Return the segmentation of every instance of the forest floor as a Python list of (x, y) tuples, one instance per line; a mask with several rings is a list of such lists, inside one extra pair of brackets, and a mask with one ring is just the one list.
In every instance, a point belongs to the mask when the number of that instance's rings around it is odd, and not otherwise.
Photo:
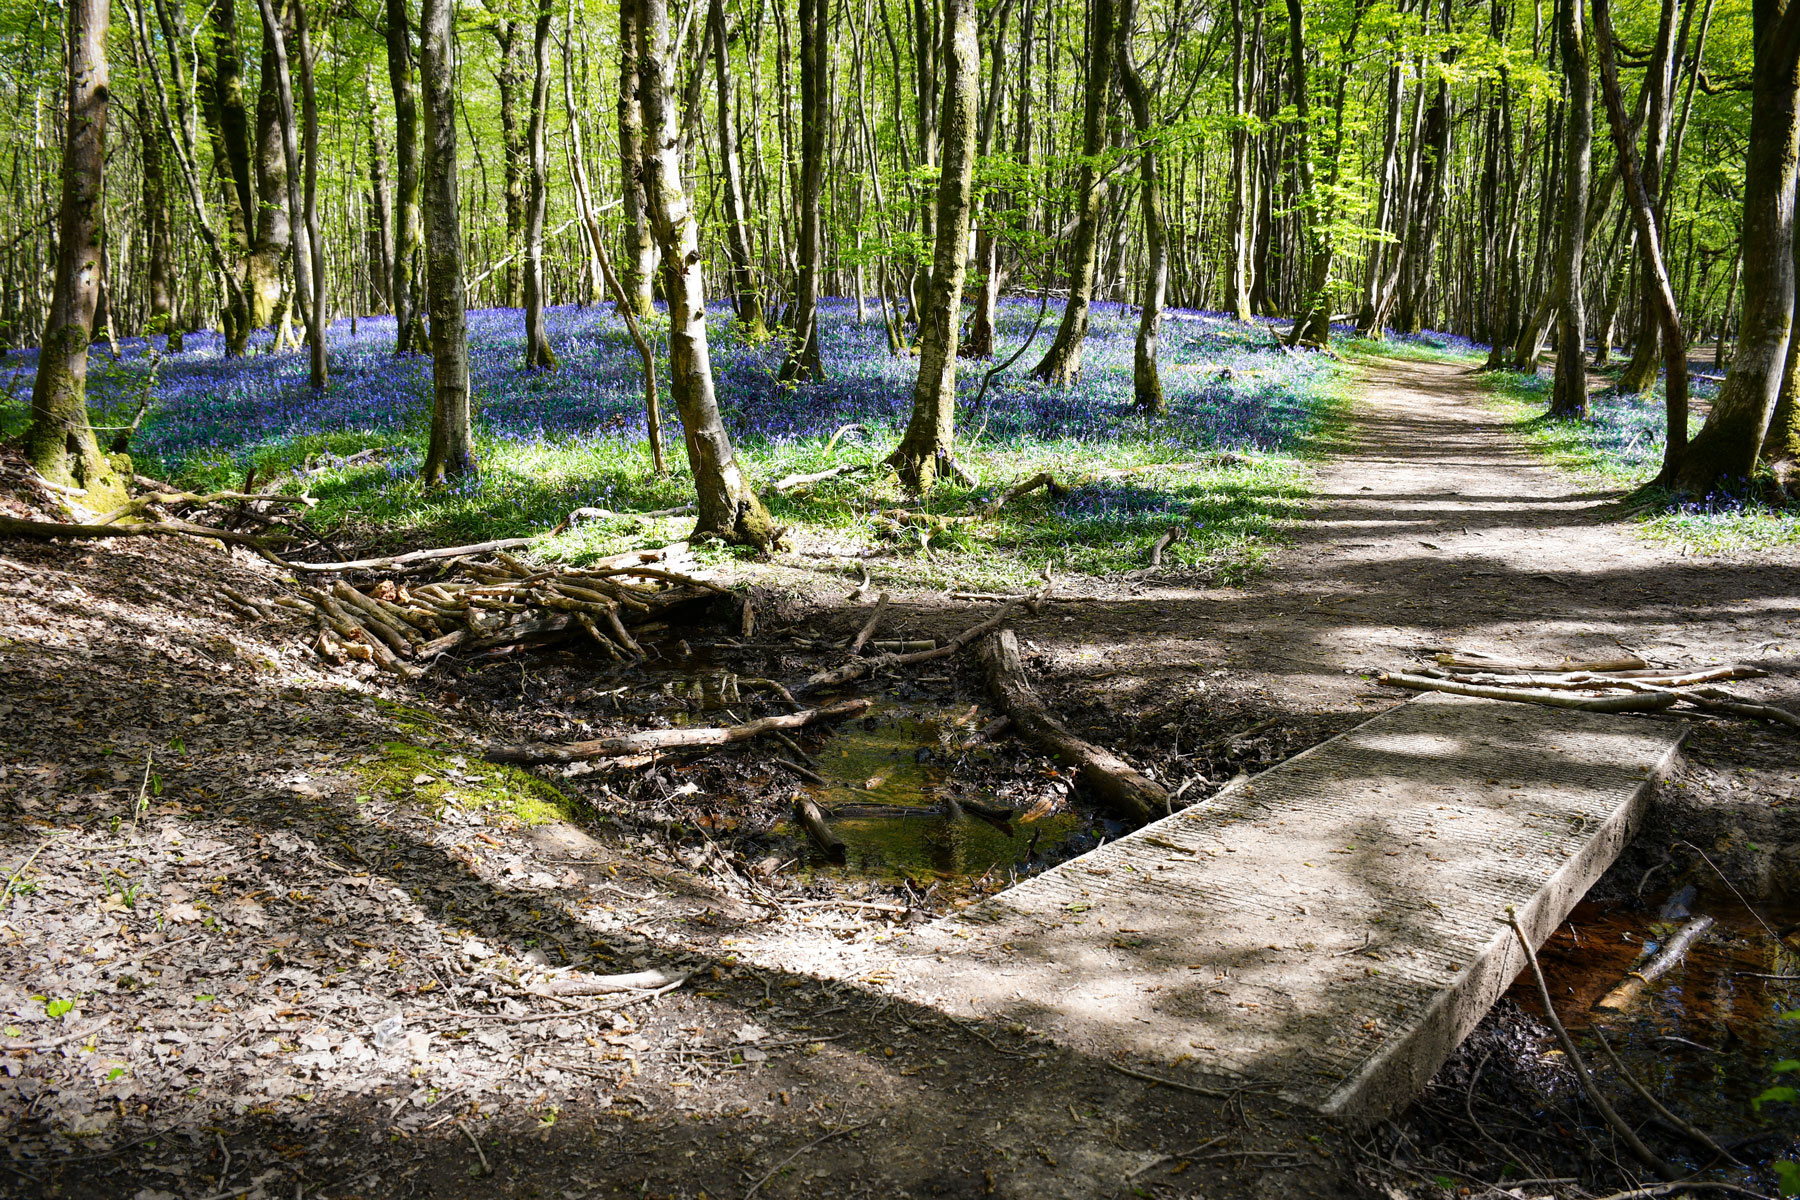
[[(11, 543), (0, 556), (0, 1071), (0, 1194), (97, 1197), (674, 1196), (1380, 1196), (1595, 1194), (1631, 1183), (1534, 1018), (1505, 1001), (1404, 1116), (1369, 1132), (1339, 1130), (1245, 1090), (1223, 1101), (1149, 1084), (1012, 1028), (968, 1026), (886, 996), (880, 977), (834, 984), (793, 964), (892, 938), (960, 896), (906, 872), (853, 879), (814, 867), (770, 825), (734, 827), (732, 805), (779, 807), (766, 751), (641, 772), (530, 777), (479, 761), (481, 745), (599, 723), (603, 697), (657, 686), (557, 655), (408, 684), (311, 657), (302, 620), (242, 621), (211, 598), (222, 585), (265, 597), (284, 588), (267, 564), (207, 547), (133, 540), (76, 546)], [(1625, 647), (1658, 663), (1750, 662), (1770, 672), (1741, 690), (1771, 703), (1800, 707), (1800, 555), (1789, 549), (1701, 558), (1637, 535), (1621, 520), (1618, 495), (1542, 464), (1484, 402), (1464, 365), (1364, 363), (1353, 429), (1315, 473), (1315, 507), (1268, 570), (1234, 587), (1061, 577), (1056, 600), (1015, 621), (1044, 692), (1077, 729), (1199, 796), (1403, 701), (1371, 677), (1446, 647), (1552, 660)], [(1598, 891), (1629, 914), (1653, 866), (1652, 900), (1694, 882), (1705, 904), (1727, 902), (1686, 843), (1699, 843), (1772, 922), (1794, 910), (1800, 867), (1800, 780), (1791, 732), (1698, 720), (1688, 756), (1645, 833)], [(792, 679), (819, 661), (792, 633), (846, 635), (869, 611), (845, 601), (841, 566), (798, 554), (734, 569), (764, 596), (765, 648), (683, 645), (680, 665)], [(1644, 1013), (1644, 1042), (1678, 1031), (1708, 1054), (1800, 1058), (1769, 983), (1738, 980), (1731, 1022), (1670, 1025), (1660, 998)], [(974, 752), (955, 718), (932, 725), (967, 784), (1063, 802), (1064, 781), (1011, 743)], [(1753, 1117), (1748, 1102), (1769, 1080), (1714, 1071), (1700, 1116), (1725, 1120), (1756, 1163), (1800, 1150), (1778, 1104)], [(958, 713), (984, 707), (974, 673), (954, 663), (939, 674), (880, 682), (868, 691), (894, 710)], [(992, 610), (897, 585), (886, 637), (944, 636)], [(570, 965), (593, 972), (661, 968), (684, 986), (618, 998), (548, 999), (549, 972)], [(1716, 956), (1774, 973), (1781, 948), (1748, 943), (1722, 916)], [(1695, 1088), (1679, 1061), (1651, 1082), (1687, 1105)], [(1714, 1177), (1766, 1190), (1766, 1169)], [(1562, 1180), (1488, 1191), (1502, 1177)]]

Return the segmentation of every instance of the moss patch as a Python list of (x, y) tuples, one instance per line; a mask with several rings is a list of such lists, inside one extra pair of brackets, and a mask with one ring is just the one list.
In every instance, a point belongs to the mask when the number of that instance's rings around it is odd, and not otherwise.
[(360, 771), (367, 792), (428, 807), (435, 816), (451, 805), (464, 810), (504, 814), (527, 826), (580, 819), (578, 805), (554, 786), (516, 767), (479, 761), (448, 750), (408, 742), (392, 741), (381, 744), (380, 757), (361, 766)]

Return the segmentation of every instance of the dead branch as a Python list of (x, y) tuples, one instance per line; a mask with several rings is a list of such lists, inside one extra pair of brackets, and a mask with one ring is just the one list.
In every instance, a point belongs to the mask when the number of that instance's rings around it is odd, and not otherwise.
[(748, 740), (772, 731), (799, 728), (820, 721), (848, 719), (866, 712), (873, 702), (857, 698), (791, 714), (775, 715), (725, 727), (693, 727), (644, 731), (558, 746), (497, 746), (484, 755), (489, 761), (520, 764), (564, 763), (639, 754), (660, 750), (718, 746)]
[(834, 670), (818, 672), (806, 680), (800, 690), (824, 687), (837, 687), (883, 671), (949, 657), (977, 639), (996, 629), (1010, 617), (1014, 604), (1008, 603), (991, 617), (953, 637), (948, 643), (933, 649), (907, 653), (889, 653), (869, 658), (856, 659)]
[(890, 593), (884, 591), (879, 596), (873, 612), (854, 638), (849, 651), (852, 656), (858, 656), (875, 632), (890, 603), (891, 597)]
[(1439, 666), (1512, 674), (1551, 674), (1583, 671), (1588, 672), (1610, 672), (1648, 669), (1649, 664), (1639, 656), (1629, 654), (1618, 658), (1585, 661), (1566, 659), (1559, 663), (1550, 665), (1534, 664), (1471, 652), (1453, 652), (1436, 654), (1435, 659)]
[(530, 545), (534, 539), (526, 537), (502, 539), (476, 544), (415, 551), (398, 555), (332, 563), (289, 563), (294, 570), (320, 573), (387, 570), (419, 563), (512, 550)]
[(156, 491), (149, 495), (136, 498), (94, 519), (95, 524), (108, 525), (143, 512), (153, 505), (190, 505), (203, 506), (233, 501), (251, 501), (279, 505), (295, 505), (310, 508), (316, 506), (318, 500), (307, 496), (282, 496), (234, 491), (204, 493)]
[(784, 493), (796, 490), (822, 481), (867, 471), (871, 469), (868, 464), (845, 464), (809, 474), (790, 474), (771, 484), (771, 490), (776, 493)]
[(46, 540), (64, 538), (94, 538), (148, 536), (183, 536), (205, 538), (248, 547), (270, 562), (283, 567), (291, 566), (272, 551), (262, 539), (251, 535), (174, 520), (124, 525), (85, 524), (39, 521), (0, 516), (0, 536)]
[(550, 979), (534, 990), (539, 994), (553, 996), (587, 996), (636, 991), (648, 991), (679, 984), (689, 978), (686, 972), (673, 972), (662, 969), (649, 969), (630, 973), (607, 975), (576, 975)]
[(1169, 527), (1152, 545), (1148, 555), (1147, 565), (1150, 570), (1160, 569), (1162, 563), (1162, 555), (1170, 546), (1184, 539), (1186, 530), (1184, 526), (1177, 524)]
[(1603, 712), (1657, 711), (1673, 706), (1678, 697), (1670, 693), (1655, 693), (1601, 696), (1577, 696), (1551, 691), (1464, 684), (1456, 681), (1385, 672), (1378, 675), (1378, 683), (1418, 691), (1438, 691), (1474, 697), (1536, 704), (1561, 708)]
[(795, 799), (795, 817), (810, 836), (814, 839), (833, 863), (844, 863), (847, 858), (847, 849), (841, 839), (832, 831), (824, 814), (811, 799), (802, 796)]
[(1546, 1017), (1582, 1087), (1607, 1124), (1636, 1158), (1666, 1180), (1678, 1179), (1681, 1175), (1645, 1145), (1631, 1126), (1621, 1119), (1594, 1081), (1576, 1045), (1557, 1015), (1544, 977), (1531, 944), (1512, 906), (1507, 906), (1507, 920), (1522, 947), (1545, 1010)]
[(1137, 825), (1148, 824), (1157, 814), (1169, 811), (1171, 802), (1165, 789), (1110, 752), (1076, 736), (1051, 715), (1027, 678), (1019, 654), (1017, 639), (1010, 629), (1002, 629), (981, 643), (980, 653), (990, 694), (1014, 724), (1019, 736), (1042, 751), (1055, 754), (1070, 766), (1078, 769), (1080, 780), (1118, 814)]
[(1676, 966), (1683, 958), (1693, 943), (1713, 926), (1715, 920), (1709, 916), (1699, 916), (1687, 922), (1640, 968), (1628, 972), (1626, 978), (1595, 1002), (1594, 1009), (1617, 1011), (1625, 1009), (1647, 985)]
[(1627, 1068), (1608, 1042), (1602, 1030), (1596, 1026), (1591, 1029), (1608, 1059), (1623, 1080), (1664, 1122), (1694, 1143), (1725, 1161), (1736, 1163), (1740, 1162), (1701, 1129), (1675, 1114), (1660, 1102)]
[(1004, 505), (1041, 487), (1048, 491), (1053, 500), (1061, 500), (1069, 494), (1069, 489), (1057, 482), (1051, 472), (1043, 471), (1015, 484), (1004, 491), (985, 507), (985, 515), (991, 517), (998, 513)]

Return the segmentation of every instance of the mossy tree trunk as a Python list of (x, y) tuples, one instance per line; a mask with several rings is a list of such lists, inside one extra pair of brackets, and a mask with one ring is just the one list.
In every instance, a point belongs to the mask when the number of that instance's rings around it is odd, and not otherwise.
[(917, 490), (929, 489), (941, 467), (957, 470), (953, 454), (957, 356), (962, 293), (965, 282), (977, 137), (977, 87), (980, 62), (972, 0), (946, 0), (943, 66), (944, 94), (938, 121), (942, 137), (941, 166), (935, 212), (934, 254), (927, 298), (921, 314), (920, 367), (913, 394), (912, 414), (902, 440), (888, 460), (905, 486)]
[(735, 311), (749, 341), (760, 341), (766, 334), (765, 320), (753, 266), (753, 256), (746, 224), (746, 210), (736, 129), (732, 116), (734, 90), (723, 0), (710, 0), (708, 17), (716, 79), (717, 119), (720, 147), (719, 171), (726, 216), (731, 289)]
[(712, 373), (706, 323), (705, 290), (697, 226), (682, 175), (679, 102), (673, 80), (674, 63), (667, 0), (621, 0), (621, 9), (629, 9), (638, 33), (637, 56), (647, 141), (641, 170), (650, 228), (661, 253), (664, 287), (669, 309), (669, 389), (682, 421), (686, 453), (695, 480), (698, 516), (695, 535), (711, 535), (764, 550), (774, 542), (775, 532), (769, 515), (736, 462), (734, 450), (719, 411)]
[(106, 45), (110, 24), (110, 0), (70, 0), (67, 10), (67, 114), (65, 122), (57, 256), (52, 298), (32, 392), (32, 419), (25, 438), (25, 454), (35, 469), (53, 484), (85, 490), (84, 507), (104, 512), (125, 501), (125, 489), (117, 471), (101, 452), (86, 413), (87, 360), (101, 273), (101, 204), (110, 82)]
[(428, 278), (429, 336), (433, 362), (433, 404), (429, 444), (422, 474), (427, 486), (439, 485), (474, 473), (462, 241), (458, 191), (452, 29), (453, 0), (423, 0), (420, 25), (420, 71), (424, 103), (426, 158), (422, 193)]
[(421, 174), (419, 117), (407, 0), (386, 0), (385, 48), (395, 112), (395, 193), (393, 205), (393, 273), (390, 287), (392, 307), (396, 321), (395, 354), (425, 352), (430, 348), (424, 328), (420, 262), (422, 253)]
[(1166, 296), (1169, 270), (1168, 237), (1161, 201), (1160, 169), (1151, 117), (1149, 93), (1136, 66), (1131, 47), (1134, 0), (1124, 0), (1119, 37), (1119, 70), (1139, 142), (1140, 195), (1147, 258), (1139, 324), (1134, 351), (1133, 380), (1136, 406), (1142, 411), (1159, 414), (1167, 408), (1158, 368), (1157, 347), (1161, 316)]
[(818, 310), (824, 244), (821, 209), (827, 137), (830, 125), (828, 23), (831, 0), (799, 0), (801, 119), (800, 123), (801, 167), (798, 201), (798, 271), (792, 320), (793, 340), (780, 374), (783, 381), (822, 380), (825, 375), (819, 343)]
[(642, 7), (633, 0), (621, 0), (619, 11), (620, 70), (618, 116), (625, 250), (619, 264), (619, 273), (636, 315), (643, 319), (653, 313), (654, 275), (656, 264), (656, 246), (647, 220), (646, 185), (643, 175), (647, 147), (644, 140), (643, 65), (640, 59)]

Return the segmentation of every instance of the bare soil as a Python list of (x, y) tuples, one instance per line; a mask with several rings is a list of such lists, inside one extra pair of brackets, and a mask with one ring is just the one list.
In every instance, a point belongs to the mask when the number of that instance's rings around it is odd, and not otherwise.
[[(0, 554), (0, 920), (0, 1195), (104, 1197), (665, 1196), (1307, 1196), (1431, 1194), (1435, 1175), (1490, 1179), (1473, 1134), (1415, 1114), (1373, 1133), (1348, 1134), (1248, 1092), (1220, 1100), (1152, 1085), (1013, 1029), (963, 1024), (883, 995), (879, 976), (846, 986), (805, 968), (865, 953), (978, 887), (845, 880), (795, 867), (806, 846), (780, 822), (797, 784), (765, 745), (626, 771), (548, 775), (577, 805), (570, 818), (529, 825), (530, 807), (480, 807), (512, 786), (478, 757), (485, 741), (574, 736), (764, 708), (681, 691), (675, 681), (725, 671), (797, 682), (867, 615), (815, 558), (750, 567), (765, 628), (746, 642), (710, 628), (676, 632), (652, 671), (618, 672), (570, 653), (461, 666), (415, 685), (313, 658), (302, 621), (241, 619), (215, 597), (223, 585), (266, 599), (287, 586), (266, 563), (199, 543), (134, 541), (70, 546), (11, 543)], [(1059, 597), (1016, 623), (1043, 688), (1077, 731), (1122, 751), (1189, 802), (1405, 699), (1370, 678), (1441, 646), (1555, 660), (1626, 647), (1658, 663), (1752, 662), (1771, 672), (1742, 691), (1800, 708), (1800, 563), (1790, 554), (1702, 560), (1638, 539), (1621, 517), (1620, 499), (1531, 459), (1456, 366), (1398, 363), (1369, 368), (1356, 431), (1318, 474), (1318, 509), (1269, 573), (1243, 589), (1062, 579)], [(1626, 899), (1652, 866), (1658, 893), (1705, 870), (1679, 843), (1700, 842), (1750, 895), (1777, 895), (1800, 877), (1792, 732), (1697, 720), (1691, 754), (1651, 827), (1601, 889)], [(984, 706), (976, 674), (952, 663), (867, 689), (890, 707), (976, 713), (932, 748), (954, 785), (1056, 808), (1078, 803), (1052, 765), (1012, 743), (976, 747)], [(1505, 1005), (1433, 1085), (1495, 1108), (1529, 1111), (1551, 1087), (1541, 1026)], [(540, 993), (571, 969), (594, 974), (659, 968), (687, 980), (665, 994), (548, 999)], [(883, 637), (941, 636), (978, 622), (992, 606), (901, 594)], [(1602, 1158), (1541, 1152), (1595, 1184), (1627, 1178)], [(1054, 856), (1043, 846), (1017, 864), (1028, 871)], [(1083, 813), (1085, 836), (1105, 835), (1104, 819)], [(15, 490), (9, 512), (42, 502)]]

